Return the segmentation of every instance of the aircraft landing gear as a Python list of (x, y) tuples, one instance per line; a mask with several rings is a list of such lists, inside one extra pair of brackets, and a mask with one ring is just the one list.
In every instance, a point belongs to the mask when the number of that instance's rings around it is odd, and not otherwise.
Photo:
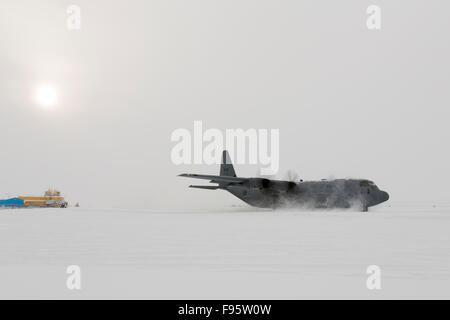
[(361, 212), (368, 212), (368, 206), (366, 201), (364, 200), (360, 200), (359, 204), (359, 208)]

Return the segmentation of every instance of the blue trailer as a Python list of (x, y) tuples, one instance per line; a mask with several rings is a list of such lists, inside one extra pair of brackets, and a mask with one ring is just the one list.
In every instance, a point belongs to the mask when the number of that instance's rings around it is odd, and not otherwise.
[(24, 205), (24, 200), (17, 198), (13, 198), (5, 200), (0, 200), (0, 207), (23, 207)]

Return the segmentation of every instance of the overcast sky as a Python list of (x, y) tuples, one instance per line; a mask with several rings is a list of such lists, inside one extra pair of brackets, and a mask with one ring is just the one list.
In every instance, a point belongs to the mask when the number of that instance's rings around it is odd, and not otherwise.
[[(391, 194), (390, 202), (423, 201), (442, 203), (449, 199), (450, 161), (449, 142), (450, 26), (449, 1), (303, 1), (229, 0), (87, 1), (2, 0), (0, 4), (0, 69), (1, 197), (40, 194), (48, 187), (58, 187), (71, 203), (80, 202), (82, 206), (163, 209), (190, 209), (222, 207), (242, 203), (225, 192), (187, 189), (187, 185), (198, 182), (175, 177), (183, 172), (218, 174), (217, 165), (174, 165), (171, 160), (171, 133), (178, 128), (193, 130), (193, 120), (202, 120), (205, 128), (260, 128), (280, 130), (280, 179), (291, 168), (306, 180), (333, 177), (369, 178)], [(50, 85), (58, 95), (54, 107), (46, 110), (36, 100), (36, 90), (43, 85)], [(381, 7), (381, 30), (367, 30), (366, 9), (371, 3)], [(81, 7), (81, 29), (69, 31), (66, 26), (67, 8), (71, 3)], [(237, 166), (237, 175), (250, 176), (257, 172), (258, 166)]]

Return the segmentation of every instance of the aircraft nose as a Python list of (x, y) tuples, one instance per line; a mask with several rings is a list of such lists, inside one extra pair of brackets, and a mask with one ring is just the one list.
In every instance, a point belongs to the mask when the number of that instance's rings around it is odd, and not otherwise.
[(389, 198), (389, 194), (387, 192), (383, 191), (381, 193), (381, 201), (384, 202), (388, 200)]

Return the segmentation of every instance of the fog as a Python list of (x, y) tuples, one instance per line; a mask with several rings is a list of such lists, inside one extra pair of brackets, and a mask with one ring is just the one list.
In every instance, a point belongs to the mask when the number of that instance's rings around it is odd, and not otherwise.
[[(158, 209), (220, 208), (243, 203), (224, 192), (187, 189), (191, 181), (176, 177), (183, 172), (218, 174), (218, 165), (175, 165), (171, 160), (171, 133), (178, 128), (193, 130), (194, 120), (201, 120), (205, 128), (229, 129), (238, 128), (280, 129), (280, 179), (291, 169), (303, 180), (352, 177), (370, 179), (390, 194), (390, 203), (419, 201), (437, 205), (448, 201), (448, 182), (450, 178), (449, 125), (450, 42), (447, 34), (450, 24), (447, 13), (450, 5), (447, 1), (400, 1), (379, 3), (382, 16), (382, 30), (367, 30), (366, 23), (368, 3), (359, 1), (214, 1), (202, 0), (128, 1), (78, 0), (73, 3), (81, 7), (81, 29), (69, 31), (66, 26), (68, 2), (4, 0), (0, 3), (0, 137), (2, 147), (0, 197), (40, 194), (49, 187), (60, 188), (70, 203), (80, 202), (81, 206)], [(35, 92), (43, 84), (51, 84), (58, 95), (54, 108), (44, 109), (36, 103)], [(258, 172), (258, 165), (235, 166), (238, 175), (253, 176)]]

